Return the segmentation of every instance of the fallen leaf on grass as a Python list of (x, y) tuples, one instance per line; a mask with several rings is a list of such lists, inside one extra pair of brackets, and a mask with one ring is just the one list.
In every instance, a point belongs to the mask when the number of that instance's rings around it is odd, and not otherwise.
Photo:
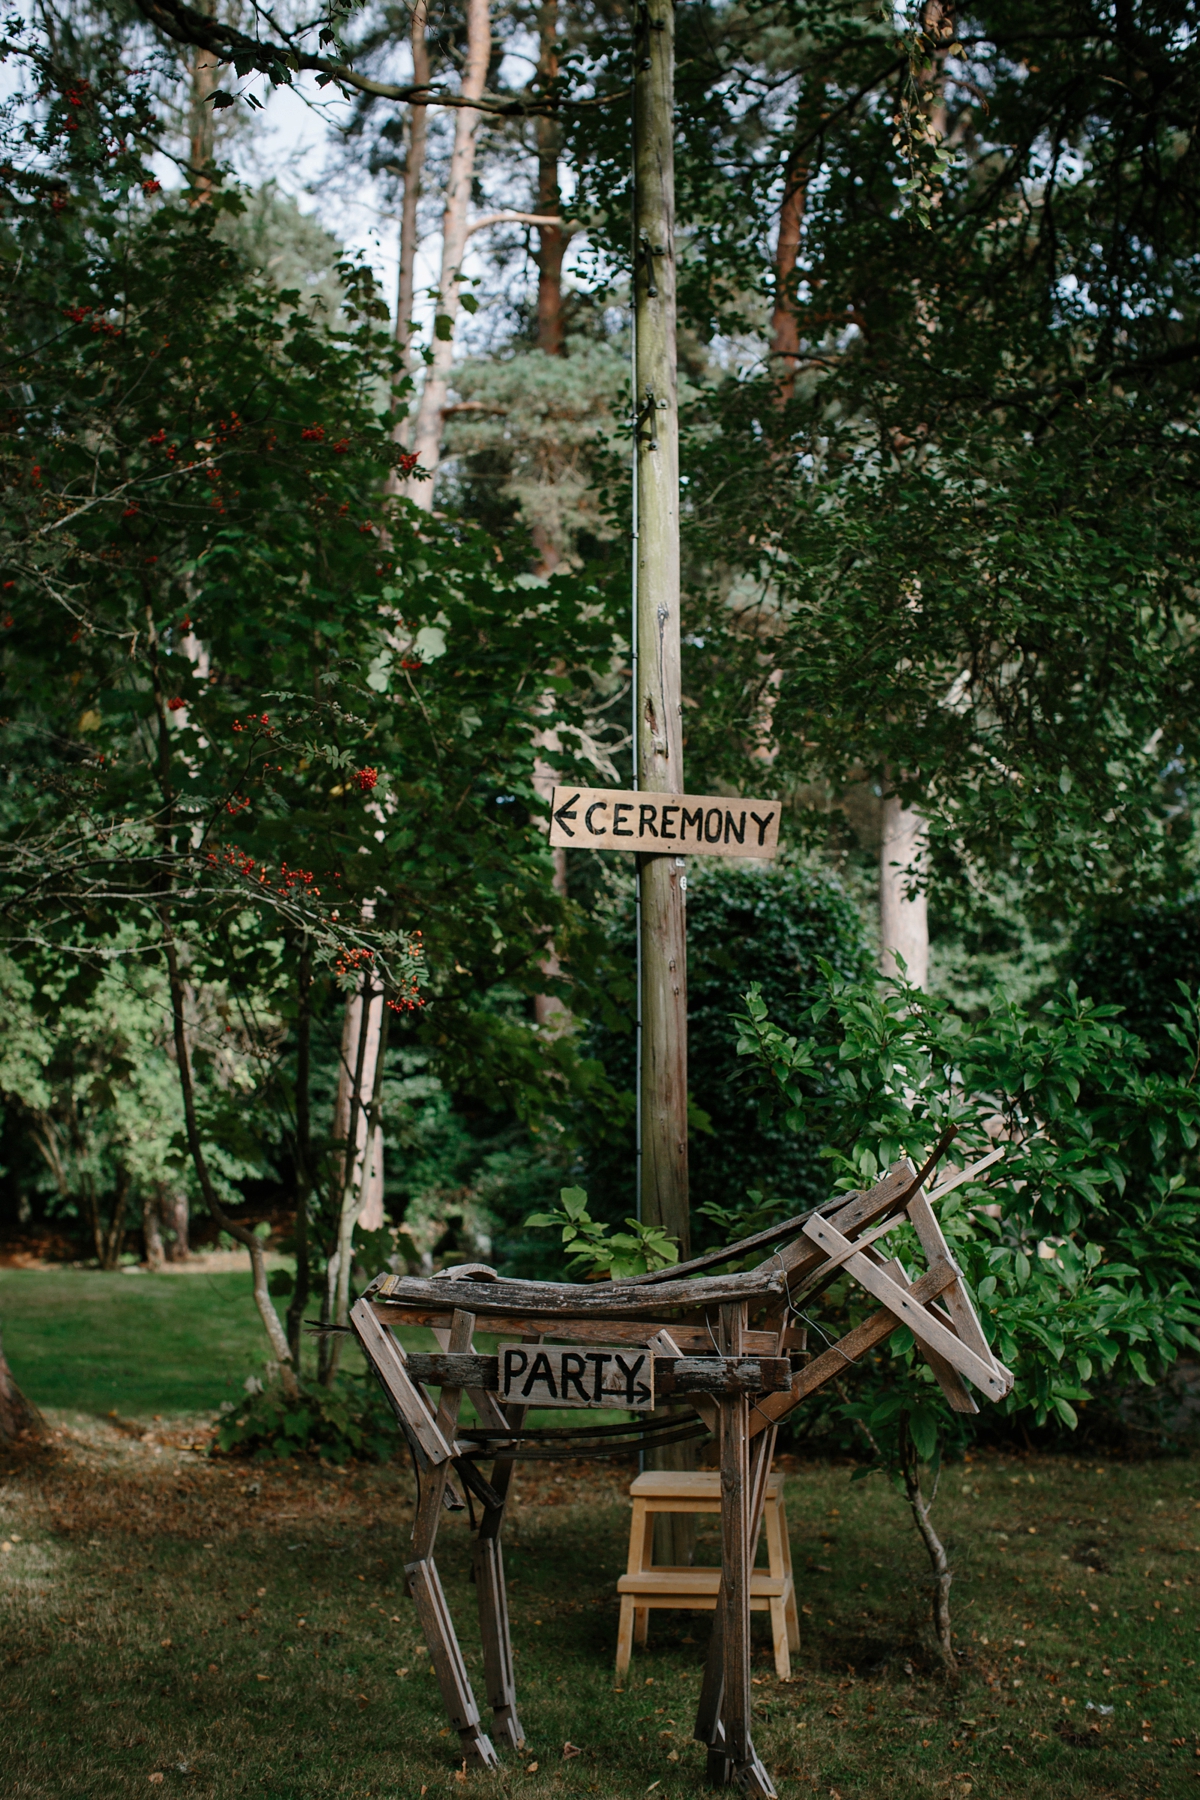
[(159, 1771), (154, 1771), (149, 1776), (149, 1781), (153, 1784), (159, 1784), (163, 1783), (165, 1778), (163, 1773)]
[(564, 1743), (562, 1754), (564, 1760), (568, 1760), (578, 1756), (583, 1753), (581, 1748), (574, 1745), (568, 1741)]
[(539, 1764), (537, 1760), (534, 1760), (526, 1766), (525, 1772), (530, 1773), (538, 1772)]
[(269, 1675), (260, 1673), (256, 1675), (256, 1680), (262, 1682), (269, 1681), (273, 1678)]

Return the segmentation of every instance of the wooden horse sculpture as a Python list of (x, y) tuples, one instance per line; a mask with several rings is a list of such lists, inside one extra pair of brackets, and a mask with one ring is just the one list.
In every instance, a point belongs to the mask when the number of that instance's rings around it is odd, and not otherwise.
[[(819, 1208), (718, 1252), (634, 1279), (587, 1285), (502, 1280), (483, 1265), (461, 1265), (431, 1279), (380, 1276), (352, 1309), (351, 1324), (392, 1405), (418, 1470), (419, 1493), (408, 1578), (446, 1707), (468, 1765), (495, 1767), (498, 1754), (480, 1716), (433, 1557), (442, 1506), (463, 1507), (456, 1482), (481, 1504), (474, 1564), (492, 1730), (501, 1743), (518, 1748), (525, 1737), (518, 1719), (500, 1536), (514, 1463), (523, 1459), (619, 1455), (713, 1433), (720, 1443), (722, 1576), (694, 1735), (707, 1746), (709, 1781), (767, 1798), (775, 1791), (751, 1741), (750, 1576), (779, 1418), (906, 1324), (953, 1408), (976, 1412), (967, 1382), (993, 1400), (1008, 1394), (1014, 1378), (992, 1355), (931, 1204), (995, 1160), (999, 1151), (924, 1193), (944, 1143), (920, 1172), (905, 1158), (869, 1190), (840, 1195)], [(879, 1309), (821, 1355), (808, 1359), (805, 1333), (791, 1322), (843, 1270), (879, 1302)], [(635, 1421), (577, 1430), (526, 1428), (527, 1410), (550, 1405), (618, 1409)], [(928, 1266), (918, 1279), (874, 1249), (878, 1239), (906, 1220), (914, 1227)], [(404, 1353), (390, 1326), (430, 1326), (443, 1349), (437, 1354)], [(491, 1355), (474, 1352), (475, 1330), (517, 1340)], [(770, 1251), (745, 1272), (718, 1275), (705, 1272)], [(459, 1426), (462, 1394), (468, 1394), (480, 1424)], [(662, 1412), (662, 1401), (687, 1409)], [(426, 1391), (440, 1388), (436, 1407)]]

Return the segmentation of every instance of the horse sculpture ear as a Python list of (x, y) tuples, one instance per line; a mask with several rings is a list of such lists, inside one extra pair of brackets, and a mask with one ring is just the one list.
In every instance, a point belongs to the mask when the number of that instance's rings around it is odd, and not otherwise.
[(497, 1272), (489, 1266), (478, 1263), (465, 1263), (446, 1268), (437, 1272), (432, 1278), (436, 1280), (469, 1280), (483, 1282), (493, 1282), (499, 1279)]

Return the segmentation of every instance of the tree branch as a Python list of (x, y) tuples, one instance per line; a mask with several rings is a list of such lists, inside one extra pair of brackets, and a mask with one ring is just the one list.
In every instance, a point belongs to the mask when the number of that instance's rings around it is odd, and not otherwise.
[(359, 73), (343, 60), (302, 51), (290, 38), (280, 43), (261, 40), (195, 9), (183, 0), (136, 0), (143, 17), (169, 39), (184, 46), (208, 50), (224, 65), (233, 64), (240, 76), (253, 70), (267, 75), (275, 85), (291, 85), (293, 75), (305, 71), (317, 73), (323, 86), (333, 83), (376, 97), (408, 104), (414, 103), (455, 109), (465, 107), (500, 117), (523, 117), (555, 112), (564, 107), (581, 108), (607, 105), (628, 97), (629, 89), (572, 102), (553, 95), (540, 98), (519, 97), (485, 93), (474, 99), (431, 85), (389, 83)]

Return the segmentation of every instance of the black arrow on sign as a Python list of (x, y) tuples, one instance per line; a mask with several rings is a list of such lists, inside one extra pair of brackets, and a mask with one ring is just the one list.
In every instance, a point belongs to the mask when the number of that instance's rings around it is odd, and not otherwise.
[(579, 797), (578, 792), (559, 806), (553, 814), (554, 819), (569, 837), (575, 835), (567, 821), (576, 821), (577, 813), (573, 809)]

